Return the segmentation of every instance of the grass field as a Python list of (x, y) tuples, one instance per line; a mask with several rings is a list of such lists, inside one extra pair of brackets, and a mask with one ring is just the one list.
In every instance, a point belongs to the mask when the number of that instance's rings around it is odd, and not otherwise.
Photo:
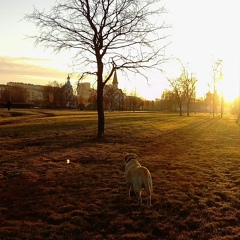
[[(3, 108), (0, 113), (0, 239), (8, 240), (39, 239), (70, 240), (80, 239), (87, 240), (110, 240), (133, 239), (140, 240), (163, 239), (217, 239), (240, 239), (240, 129), (235, 122), (235, 116), (213, 117), (208, 114), (197, 114), (190, 117), (159, 113), (126, 113), (118, 112), (106, 113), (106, 140), (96, 141), (97, 125), (96, 112), (32, 110), (12, 110), (10, 114)], [(153, 188), (152, 207), (148, 210), (143, 191), (143, 206), (136, 206), (136, 197), (127, 198), (126, 187), (123, 175), (124, 169), (124, 155), (128, 152), (138, 153), (141, 164), (148, 167), (153, 176)]]

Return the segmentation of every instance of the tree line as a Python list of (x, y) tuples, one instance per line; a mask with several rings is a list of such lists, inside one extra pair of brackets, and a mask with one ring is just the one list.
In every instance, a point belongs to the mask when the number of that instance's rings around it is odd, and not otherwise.
[[(64, 1), (56, 1), (54, 6), (48, 11), (41, 11), (34, 9), (33, 13), (26, 15), (26, 19), (35, 24), (39, 31), (37, 35), (33, 36), (36, 44), (41, 44), (58, 52), (70, 49), (75, 54), (75, 58), (76, 67), (81, 76), (80, 80), (84, 79), (87, 75), (95, 75), (97, 82), (97, 93), (96, 98), (98, 117), (98, 127), (97, 138), (104, 138), (105, 123), (104, 110), (104, 89), (116, 70), (129, 71), (142, 75), (147, 71), (151, 69), (156, 69), (162, 71), (161, 66), (166, 60), (165, 49), (168, 44), (166, 40), (167, 35), (164, 31), (167, 27), (162, 17), (167, 11), (159, 5), (159, 0), (148, 0), (144, 1), (134, 0), (123, 0), (119, 1), (113, 0), (66, 0)], [(182, 109), (183, 103), (186, 103), (187, 109), (187, 114), (189, 115), (191, 101), (195, 98), (195, 86), (196, 80), (192, 75), (188, 76), (184, 70), (182, 74), (179, 78), (169, 80), (173, 90), (174, 97), (182, 115)], [(215, 111), (216, 92), (214, 87), (213, 100), (213, 116)], [(106, 72), (110, 74), (104, 79)]]
[[(0, 106), (5, 107), (7, 102), (10, 100), (14, 107), (30, 107), (53, 108), (53, 109), (60, 108), (77, 108), (81, 110), (97, 110), (97, 91), (93, 89), (87, 98), (83, 98), (81, 95), (77, 96), (71, 85), (65, 84), (61, 84), (55, 81), (43, 86), (39, 86), (37, 93), (33, 94), (32, 87), (36, 86), (31, 84), (29, 88), (28, 84), (10, 85), (1, 86), (0, 91)], [(121, 111), (128, 110), (133, 111), (138, 110), (142, 110), (149, 107), (150, 101), (153, 106), (153, 101), (145, 100), (135, 94), (131, 96), (129, 96), (121, 90), (119, 89), (116, 90), (112, 85), (107, 85), (103, 94), (104, 100), (104, 110), (108, 110)]]

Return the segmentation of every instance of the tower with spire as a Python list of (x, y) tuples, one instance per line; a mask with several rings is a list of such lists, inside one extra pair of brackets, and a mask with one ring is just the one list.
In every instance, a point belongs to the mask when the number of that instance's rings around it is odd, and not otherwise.
[(72, 87), (70, 81), (70, 77), (68, 73), (66, 85), (69, 87)]
[(67, 80), (68, 81), (64, 84), (62, 88), (63, 88), (62, 95), (62, 99), (65, 105), (69, 107), (74, 104), (74, 98), (73, 89), (70, 81), (70, 77), (68, 73)]
[(113, 87), (115, 90), (118, 89), (118, 80), (116, 70), (114, 72), (113, 82), (112, 83)]

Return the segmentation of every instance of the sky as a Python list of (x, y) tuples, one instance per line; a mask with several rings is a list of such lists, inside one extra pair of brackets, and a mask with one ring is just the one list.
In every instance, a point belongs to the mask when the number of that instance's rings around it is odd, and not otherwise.
[[(231, 100), (240, 95), (240, 15), (240, 0), (163, 0), (159, 3), (165, 6), (168, 13), (164, 15), (165, 23), (171, 26), (168, 30), (170, 44), (166, 50), (166, 55), (171, 56), (171, 60), (162, 65), (162, 72), (149, 72), (149, 82), (136, 76), (126, 78), (119, 73), (118, 77), (119, 87), (130, 93), (136, 92), (136, 94), (147, 99), (152, 100), (156, 98), (160, 98), (162, 93), (169, 85), (167, 78), (175, 78), (179, 76), (181, 72), (181, 63), (185, 66), (189, 73), (194, 73), (198, 80), (197, 88), (199, 97), (203, 96), (212, 87), (213, 77), (212, 67), (218, 59), (222, 60), (223, 79), (218, 85), (218, 90), (224, 94), (226, 100)], [(69, 73), (73, 72), (71, 60), (71, 57), (65, 54), (55, 54), (49, 49), (45, 49), (39, 46), (34, 46), (34, 42), (25, 36), (34, 34), (37, 30), (34, 25), (23, 19), (24, 15), (33, 12), (33, 6), (40, 10), (47, 9), (54, 5), (55, 0), (25, 0), (18, 4), (13, 0), (1, 0), (0, 17), (0, 29), (1, 33), (0, 48), (0, 84), (5, 84), (8, 82), (22, 82), (45, 85), (55, 80), (64, 83)]]

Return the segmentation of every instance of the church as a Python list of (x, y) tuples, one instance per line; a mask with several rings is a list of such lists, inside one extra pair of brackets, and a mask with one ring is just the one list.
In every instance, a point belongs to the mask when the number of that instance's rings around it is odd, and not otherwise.
[[(118, 110), (122, 110), (123, 106), (124, 94), (122, 90), (118, 88), (118, 79), (116, 71), (115, 70), (112, 82), (109, 84), (105, 85), (104, 90), (104, 106), (105, 110), (111, 110), (109, 111)], [(77, 87), (77, 93), (78, 105), (80, 109), (83, 109), (91, 107), (91, 108), (96, 107), (96, 100), (97, 94), (95, 89), (91, 88), (91, 86), (89, 82), (82, 82), (84, 83), (79, 83)]]
[(124, 97), (123, 91), (122, 90), (118, 88), (118, 80), (116, 70), (114, 73), (112, 84), (108, 85), (105, 86), (104, 93), (104, 105), (106, 110), (114, 111), (115, 110), (119, 110), (119, 111), (123, 109)]

